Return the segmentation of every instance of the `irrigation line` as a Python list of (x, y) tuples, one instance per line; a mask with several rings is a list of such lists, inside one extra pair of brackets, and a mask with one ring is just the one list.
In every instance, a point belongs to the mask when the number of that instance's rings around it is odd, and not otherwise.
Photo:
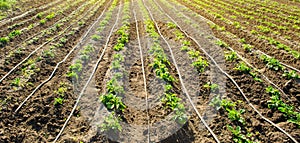
[[(245, 60), (242, 56), (237, 53), (238, 57), (244, 61), (247, 65), (255, 69), (264, 77), (267, 82), (268, 82), (276, 88), (291, 102), (292, 102), (292, 101), (284, 91), (278, 86), (270, 80), (269, 79), (269, 78), (262, 73), (252, 65)], [(295, 68), (285, 64), (281, 62), (279, 62), (283, 65), (290, 68), (300, 72), (299, 70)], [(191, 20), (191, 18), (187, 16), (183, 13), (181, 12), (182, 15), (186, 18), (190, 20)], [(265, 56), (272, 57), (259, 50), (255, 50), (261, 53), (267, 55)], [(226, 47), (229, 49), (234, 52), (236, 52), (235, 50), (230, 47)], [(214, 37), (215, 39), (219, 40), (218, 38)], [(174, 6), (171, 8), (175, 9)], [(206, 20), (208, 19), (203, 18)], [(297, 107), (298, 109), (300, 108), (298, 107)], [(155, 2), (157, 3), (156, 0)]]
[[(279, 63), (289, 68), (299, 72), (300, 74), (300, 70), (296, 68), (282, 62)], [(215, 25), (217, 25), (217, 24), (210, 20), (198, 14), (196, 15), (199, 17), (200, 17), (206, 21), (207, 21)], [(272, 57), (270, 56), (269, 55), (265, 53), (260, 50), (256, 49), (251, 49), (255, 52), (256, 51), (261, 53), (267, 56)], [(186, 15), (182, 13), (184, 16), (185, 17), (189, 19), (190, 19), (190, 18), (186, 16)], [(272, 46), (272, 48), (276, 49), (276, 47)], [(173, 9), (176, 9), (174, 7), (173, 5)]]
[(38, 10), (42, 10), (55, 4), (59, 2), (61, 0), (59, 0), (49, 3), (46, 5), (42, 7), (31, 9), (30, 10), (25, 12), (26, 13), (22, 13), (21, 15), (16, 16), (12, 18), (7, 18), (3, 19), (0, 21), (1, 25), (2, 26), (7, 23), (10, 22), (15, 21), (13, 20), (19, 19), (23, 17), (28, 15), (30, 13)]
[(56, 66), (49, 77), (43, 82), (39, 85), (32, 91), (30, 95), (27, 96), (25, 100), (23, 100), (23, 101), (18, 107), (15, 111), (16, 114), (28, 100), (32, 96), (36, 93), (35, 92), (39, 90), (42, 86), (48, 82), (54, 77), (55, 73), (57, 70), (60, 64), (64, 63), (67, 59), (73, 52), (74, 51), (86, 41), (86, 38), (89, 33), (95, 25), (95, 24), (99, 22), (99, 21), (102, 17), (105, 11), (106, 11), (106, 7), (102, 12), (100, 16), (98, 18), (89, 28), (86, 32), (81, 38), (79, 43), (74, 47), (70, 51), (65, 57), (63, 60), (58, 63), (57, 64)]
[(288, 133), (284, 130), (268, 119), (261, 114), (253, 105), (246, 96), (242, 90), (233, 78), (221, 68), (218, 64), (202, 47), (198, 42), (197, 40), (190, 36), (180, 27), (176, 21), (165, 12), (160, 6), (161, 5), (158, 5), (165, 14), (167, 16), (174, 22), (177, 26), (186, 36), (194, 41), (198, 46), (210, 59), (218, 68), (221, 72), (225, 75), (233, 82), (249, 105), (254, 111), (266, 121), (273, 125), (275, 127), (290, 138), (293, 142), (297, 143), (299, 142)]
[[(281, 62), (279, 63), (289, 68), (298, 72), (299, 74), (300, 72), (300, 70), (291, 66), (288, 65), (284, 63)], [(260, 50), (256, 50), (257, 52), (267, 56), (268, 57), (272, 57), (270, 56), (269, 55), (265, 53)]]
[(181, 75), (176, 61), (171, 48), (168, 42), (165, 38), (161, 33), (157, 24), (154, 19), (152, 14), (148, 7), (145, 4), (145, 0), (143, 0), (144, 4), (144, 5), (149, 13), (150, 16), (153, 21), (154, 22), (160, 36), (165, 42), (167, 45), (170, 51), (173, 62), (178, 74), (178, 76), (180, 80), (181, 86), (182, 84), (183, 91), (186, 95), (189, 101), (197, 114), (201, 121), (209, 131), (217, 143), (220, 143), (219, 139), (217, 137), (205, 121), (203, 117), (200, 114), (192, 101), (190, 96), (183, 82), (182, 76)]
[(138, 22), (136, 17), (136, 13), (134, 9), (133, 11), (136, 24), (137, 37), (139, 46), (141, 60), (142, 66), (143, 77), (144, 83), (144, 90), (146, 94), (146, 110), (147, 118), (148, 122), (147, 120), (148, 127), (147, 125), (148, 130), (147, 139), (148, 143), (150, 143), (150, 121), (149, 112), (148, 97), (147, 88), (146, 79), (144, 65), (143, 55), (141, 45), (139, 32), (138, 27)]
[[(271, 81), (270, 81), (268, 77), (267, 77), (256, 68), (252, 65), (238, 53), (236, 52), (236, 53), (238, 57), (239, 58), (249, 66), (255, 70), (256, 71), (260, 73), (263, 77), (268, 82), (276, 88), (286, 97), (288, 101), (293, 102), (290, 97), (286, 94), (285, 93), (281, 88)], [(226, 47), (233, 52), (235, 52), (231, 47)], [(296, 107), (298, 111), (299, 111), (299, 107)]]
[[(44, 43), (37, 48), (33, 51), (25, 58), (19, 63), (15, 66), (7, 73), (0, 79), (0, 83), (15, 70), (22, 64), (27, 60), (40, 49), (46, 45), (47, 44), (54, 41), (55, 40), (60, 36), (62, 35), (74, 25), (77, 24), (76, 22), (66, 28), (64, 31), (60, 32), (60, 34), (56, 36), (55, 36), (50, 40)], [(84, 16), (80, 19), (76, 21), (79, 21), (81, 20), (86, 17)], [(87, 15), (89, 11), (87, 11), (86, 13)]]
[(80, 100), (86, 89), (88, 85), (92, 79), (97, 70), (98, 67), (102, 59), (102, 57), (103, 57), (108, 46), (108, 44), (110, 40), (110, 38), (119, 20), (119, 18), (121, 6), (120, 6), (118, 11), (117, 18), (108, 36), (107, 40), (105, 44), (105, 46), (96, 64), (95, 65), (95, 66), (88, 80), (81, 91), (72, 110), (64, 124), (59, 133), (56, 137), (54, 141), (52, 142), (54, 143), (58, 140), (64, 130), (67, 125), (67, 124), (71, 118), (72, 115), (75, 111), (78, 105)]
[[(47, 28), (31, 36), (24, 40), (20, 43), (15, 46), (14, 46), (13, 50), (9, 50), (8, 48), (8, 52), (11, 52), (12, 51), (23, 44), (25, 42), (33, 38), (38, 35), (39, 35), (55, 26), (55, 25), (59, 23), (65, 19), (67, 18), (64, 18), (60, 20), (53, 24)], [(78, 12), (78, 11), (81, 7), (85, 5), (85, 3), (78, 8), (76, 9), (78, 10), (74, 11), (70, 14), (69, 14), (68, 18), (69, 17), (70, 18), (72, 17), (69, 15), (72, 15), (76, 12)], [(87, 12), (83, 15), (85, 15), (89, 12)], [(80, 20), (82, 19), (81, 17)], [(74, 25), (73, 23), (72, 25)]]

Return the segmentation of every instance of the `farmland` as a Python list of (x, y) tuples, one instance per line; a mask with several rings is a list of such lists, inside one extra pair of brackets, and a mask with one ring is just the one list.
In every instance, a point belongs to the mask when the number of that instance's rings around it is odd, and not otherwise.
[(296, 0), (138, 0), (30, 0), (0, 0), (0, 142), (72, 142), (76, 143), (101, 142), (115, 142), (208, 143), (212, 142), (259, 143), (271, 142), (294, 143), (300, 142), (300, 2)]

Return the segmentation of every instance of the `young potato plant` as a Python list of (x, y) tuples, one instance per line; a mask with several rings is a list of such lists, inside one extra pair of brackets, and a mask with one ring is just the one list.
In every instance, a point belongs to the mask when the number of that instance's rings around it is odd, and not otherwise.
[(217, 43), (216, 44), (221, 47), (225, 48), (229, 46), (224, 42), (220, 40), (219, 40), (215, 42)]
[(245, 51), (247, 52), (251, 52), (253, 48), (253, 46), (249, 44), (244, 44), (242, 45)]
[(90, 60), (90, 54), (94, 52), (95, 50), (94, 46), (89, 44), (90, 45), (85, 46), (81, 52), (80, 50), (80, 59), (84, 62), (88, 62), (86, 61)]
[(187, 40), (183, 40), (182, 43), (181, 51), (189, 51), (189, 46), (191, 46), (191, 42)]
[(15, 30), (11, 32), (11, 34), (10, 32), (8, 36), (10, 40), (11, 40), (18, 36), (22, 34), (22, 31), (20, 30)]
[(49, 63), (54, 59), (55, 55), (56, 54), (52, 51), (54, 50), (46, 50), (42, 52), (42, 58), (44, 58), (45, 59), (47, 63)]
[(250, 73), (251, 70), (253, 70), (244, 63), (245, 62), (241, 62), (237, 65), (238, 66), (233, 69), (239, 71), (241, 72), (244, 73)]
[(0, 40), (0, 47), (4, 47), (7, 43), (8, 45), (9, 39), (9, 37), (1, 37)]
[(70, 78), (75, 78), (77, 81), (79, 77), (78, 74), (78, 73), (82, 71), (82, 64), (80, 60), (75, 60), (77, 61), (73, 64), (69, 66), (69, 72), (65, 75)]
[(236, 52), (232, 51), (225, 51), (225, 57), (226, 61), (233, 61), (237, 59), (238, 58)]
[(201, 73), (205, 71), (206, 67), (208, 67), (209, 64), (208, 63), (202, 56), (200, 56), (196, 59), (197, 60), (193, 62), (192, 65), (194, 68), (195, 68)]
[(169, 70), (166, 65), (166, 64), (162, 62), (163, 61), (158, 58), (155, 58), (152, 64), (149, 65), (154, 69), (154, 70), (156, 74), (156, 76), (160, 78), (161, 79), (162, 79), (167, 82), (174, 82), (175, 80), (175, 78), (174, 77), (170, 75)]
[(167, 26), (169, 29), (173, 29), (177, 27), (175, 23), (169, 22), (168, 21)]
[(99, 41), (101, 38), (101, 36), (94, 34), (96, 35), (92, 35), (92, 40), (97, 41)]
[(179, 103), (176, 108), (174, 108), (175, 115), (171, 118), (179, 124), (182, 125), (186, 123), (188, 119), (188, 117), (185, 113), (186, 110), (185, 109), (184, 105), (180, 103)]
[(213, 98), (209, 105), (214, 107), (214, 108), (218, 110), (222, 108), (226, 111), (228, 112), (228, 118), (232, 121), (237, 121), (242, 124), (245, 125), (246, 123), (245, 119), (242, 116), (242, 115), (245, 111), (244, 109), (238, 110), (236, 110), (236, 105), (235, 103), (230, 101), (226, 99), (222, 99), (221, 101), (220, 96), (217, 96)]
[(126, 106), (122, 101), (121, 98), (122, 100), (122, 98), (115, 95), (111, 93), (107, 93), (109, 94), (102, 95), (100, 96), (100, 100), (105, 106), (107, 108), (110, 110), (114, 110), (123, 112), (125, 110)]
[(268, 68), (276, 71), (280, 70), (284, 70), (285, 69), (283, 65), (281, 65), (279, 61), (277, 59), (269, 57), (265, 55), (261, 55), (261, 56), (260, 58), (266, 63)]
[(270, 94), (271, 96), (271, 100), (268, 101), (268, 108), (272, 109), (276, 109), (280, 112), (284, 114), (284, 116), (288, 119), (288, 123), (289, 122), (296, 124), (300, 127), (300, 113), (295, 111), (294, 107), (286, 104), (281, 100), (280, 96), (280, 92), (276, 89), (275, 89), (271, 86), (270, 86), (266, 88), (266, 92)]
[(175, 41), (178, 41), (183, 39), (184, 38), (184, 34), (179, 30), (177, 30), (173, 33), (176, 35)]
[(104, 121), (100, 126), (102, 132), (107, 132), (114, 131), (112, 132), (117, 133), (121, 131), (122, 131), (122, 127), (119, 122), (121, 121), (120, 117), (116, 115), (115, 116), (115, 112), (112, 112), (109, 116), (105, 117)]
[(294, 70), (289, 70), (291, 71), (285, 71), (282, 76), (287, 78), (288, 79), (299, 79), (300, 77)]
[(247, 134), (247, 136), (243, 135), (241, 131), (241, 127), (239, 126), (238, 126), (235, 128), (229, 125), (227, 125), (228, 130), (231, 131), (232, 135), (233, 133), (233, 141), (236, 143), (254, 143), (254, 142), (246, 138), (249, 137), (247, 138), (251, 137), (251, 134)]
[(17, 77), (19, 78), (15, 78), (11, 83), (12, 86), (19, 87), (24, 87), (25, 85), (21, 80), (21, 78)]
[(107, 82), (107, 87), (106, 85), (107, 92), (108, 93), (100, 96), (100, 100), (108, 109), (112, 110), (119, 111), (123, 112), (124, 111), (126, 107), (124, 103), (122, 101), (120, 95), (121, 97), (124, 93), (124, 90), (122, 86), (118, 85), (116, 77), (113, 77), (112, 79)]
[(166, 107), (172, 109), (170, 110), (174, 110), (177, 106), (178, 108), (178, 105), (181, 100), (175, 93), (167, 93), (169, 92), (165, 93), (165, 95), (161, 100), (161, 101)]
[(61, 82), (60, 83), (60, 87), (55, 91), (53, 92), (58, 96), (54, 98), (54, 105), (62, 105), (64, 101), (64, 97), (68, 89), (68, 87), (67, 83)]
[(209, 89), (211, 90), (209, 91), (216, 92), (219, 88), (220, 87), (216, 84), (213, 84), (209, 82), (208, 82), (202, 87)]

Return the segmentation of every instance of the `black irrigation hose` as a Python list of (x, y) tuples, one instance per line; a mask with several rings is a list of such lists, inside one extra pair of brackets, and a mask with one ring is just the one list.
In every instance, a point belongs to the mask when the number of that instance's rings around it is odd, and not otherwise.
[[(293, 142), (297, 143), (299, 142), (284, 130), (268, 119), (261, 114), (253, 105), (246, 96), (242, 90), (233, 78), (221, 68), (213, 58), (203, 49), (196, 39), (195, 39), (187, 34), (178, 24), (175, 20), (166, 13), (164, 14), (169, 17), (177, 26), (186, 36), (194, 41), (198, 46), (210, 59), (219, 69), (222, 73), (228, 77), (235, 85), (238, 89), (251, 108), (266, 121), (268, 122), (278, 129), (283, 133), (289, 137)], [(160, 6), (158, 3), (158, 5), (162, 11), (164, 11)]]
[(81, 92), (78, 97), (76, 101), (75, 105), (74, 105), (72, 110), (64, 124), (59, 133), (56, 137), (54, 141), (52, 142), (54, 143), (58, 140), (64, 130), (67, 125), (67, 124), (71, 118), (71, 117), (75, 111), (78, 105), (81, 98), (84, 93), (85, 90), (92, 79), (94, 75), (97, 70), (97, 69), (108, 46), (108, 43), (113, 32), (113, 31), (117, 24), (119, 20), (119, 16), (121, 7), (119, 7), (118, 13), (116, 21), (113, 26), (108, 37), (104, 48), (96, 64), (95, 65), (95, 66), (92, 73), (91, 74), (88, 80), (81, 91)]
[(160, 31), (158, 26), (153, 17), (153, 16), (148, 8), (145, 4), (144, 0), (143, 1), (145, 6), (153, 22), (154, 22), (160, 36), (165, 42), (167, 44), (171, 54), (172, 59), (174, 63), (174, 65), (177, 71), (180, 81), (181, 85), (182, 85), (183, 91), (186, 95), (190, 103), (197, 114), (201, 121), (205, 126), (207, 129), (211, 134), (215, 140), (216, 142), (220, 143), (219, 139), (217, 137), (212, 130), (205, 121), (203, 117), (202, 117), (192, 101), (183, 82), (179, 69), (174, 56), (171, 48), (169, 44), (165, 38), (163, 36)]
[(106, 9), (106, 7), (101, 14), (95, 22), (90, 26), (88, 30), (81, 38), (79, 43), (74, 47), (70, 51), (65, 57), (63, 60), (58, 63), (57, 64), (56, 66), (49, 77), (43, 82), (39, 85), (32, 91), (30, 95), (27, 96), (25, 100), (23, 100), (23, 101), (18, 107), (15, 111), (15, 113), (18, 112), (27, 101), (30, 97), (34, 95), (36, 91), (38, 91), (41, 87), (52, 79), (60, 64), (64, 63), (67, 59), (73, 52), (76, 49), (80, 46), (81, 46), (84, 41), (85, 41), (88, 34), (92, 29), (96, 23), (100, 20), (104, 13)]
[[(33, 51), (25, 58), (19, 63), (15, 66), (7, 73), (0, 79), (0, 83), (6, 78), (15, 70), (22, 64), (27, 60), (40, 49), (46, 45), (47, 44), (54, 41), (60, 36), (62, 35), (74, 25), (78, 23), (74, 23), (72, 24), (67, 27), (66, 27), (64, 31), (60, 32), (60, 34), (55, 36), (50, 40), (49, 40), (38, 47)], [(85, 18), (85, 16), (84, 16), (78, 20), (76, 21), (79, 21)], [(87, 15), (89, 11), (88, 11), (83, 15)]]

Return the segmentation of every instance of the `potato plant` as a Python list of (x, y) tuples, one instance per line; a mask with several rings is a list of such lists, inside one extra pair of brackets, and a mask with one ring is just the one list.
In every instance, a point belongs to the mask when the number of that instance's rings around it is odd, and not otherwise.
[(268, 108), (275, 110), (277, 110), (282, 113), (283, 113), (286, 118), (287, 118), (288, 122), (290, 122), (296, 124), (300, 127), (300, 113), (296, 111), (295, 111), (294, 107), (287, 104), (282, 101), (280, 96), (280, 92), (276, 89), (271, 86), (270, 86), (266, 88), (266, 92), (270, 94), (271, 95), (271, 99), (268, 102)]

